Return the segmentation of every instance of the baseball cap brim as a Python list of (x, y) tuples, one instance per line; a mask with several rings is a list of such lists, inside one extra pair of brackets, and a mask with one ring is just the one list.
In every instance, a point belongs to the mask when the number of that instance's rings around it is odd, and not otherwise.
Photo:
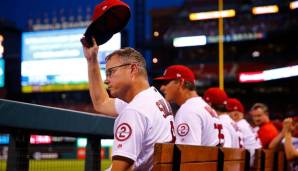
[(109, 9), (101, 16), (91, 23), (84, 34), (86, 40), (89, 46), (93, 46), (92, 37), (94, 37), (96, 41), (97, 45), (101, 45), (107, 42), (115, 33), (119, 32), (125, 27), (129, 20), (130, 16), (131, 15), (130, 10), (127, 6), (121, 5), (117, 6), (115, 6)]

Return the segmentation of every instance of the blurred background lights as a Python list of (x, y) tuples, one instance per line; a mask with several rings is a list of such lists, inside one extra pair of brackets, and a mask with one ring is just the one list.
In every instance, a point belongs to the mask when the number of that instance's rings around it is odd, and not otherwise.
[(256, 58), (260, 56), (260, 52), (258, 51), (253, 51), (252, 53), (252, 57)]

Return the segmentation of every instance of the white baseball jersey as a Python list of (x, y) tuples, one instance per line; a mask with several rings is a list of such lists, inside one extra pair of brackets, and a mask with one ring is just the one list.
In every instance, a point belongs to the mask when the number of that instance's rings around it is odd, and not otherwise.
[(116, 98), (115, 101), (115, 108), (117, 113), (119, 114), (119, 113), (129, 104), (124, 101), (120, 99)]
[(189, 98), (184, 104), (183, 103), (180, 107), (175, 116), (175, 120), (176, 138), (176, 143), (179, 144), (199, 145), (210, 146), (215, 146), (219, 144), (219, 130), (216, 125), (220, 123), (218, 119), (217, 113), (200, 97)]
[(154, 144), (157, 143), (173, 142), (175, 140), (174, 131), (174, 123), (172, 111), (169, 105), (159, 92), (153, 87), (151, 87), (137, 94), (130, 103), (126, 103), (120, 100), (115, 100), (116, 109), (119, 114), (115, 121), (114, 128), (114, 142), (112, 156), (123, 156), (132, 159), (134, 161), (134, 170), (151, 170), (153, 165), (153, 160)]
[(256, 127), (252, 127), (252, 129), (253, 133), (257, 135), (258, 137), (258, 132), (260, 128), (259, 126), (254, 126)]
[(227, 130), (225, 135), (225, 142), (224, 147), (240, 148), (241, 146), (241, 135), (240, 137), (241, 132), (237, 130), (236, 123), (232, 120), (228, 114), (223, 114), (219, 115), (219, 120), (221, 120), (224, 128)]
[(243, 145), (245, 149), (255, 149), (262, 148), (260, 141), (257, 136), (253, 131), (253, 129), (250, 125), (245, 119), (242, 119), (237, 122), (236, 123), (238, 127), (242, 133), (243, 137)]
[(263, 148), (260, 141), (256, 134), (253, 132), (253, 128), (250, 125), (245, 119), (242, 119), (237, 122), (236, 123), (238, 127), (242, 133), (243, 137), (243, 147), (249, 151), (250, 155), (250, 166), (253, 166), (254, 164), (255, 153), (255, 149)]

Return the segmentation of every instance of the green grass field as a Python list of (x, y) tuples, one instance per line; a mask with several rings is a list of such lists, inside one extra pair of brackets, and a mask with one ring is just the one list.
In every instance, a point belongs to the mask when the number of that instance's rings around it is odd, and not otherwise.
[[(84, 171), (84, 160), (64, 160), (60, 159), (62, 160), (30, 160), (29, 169), (31, 171)], [(103, 171), (110, 166), (111, 162), (111, 160), (102, 160), (101, 165), (101, 170)], [(6, 169), (6, 161), (4, 160), (0, 160), (0, 171), (5, 171)]]

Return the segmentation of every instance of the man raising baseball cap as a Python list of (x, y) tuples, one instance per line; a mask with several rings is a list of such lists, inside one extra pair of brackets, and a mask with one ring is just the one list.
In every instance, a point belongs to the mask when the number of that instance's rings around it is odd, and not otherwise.
[[(106, 63), (105, 68), (106, 74), (106, 78), (105, 82), (108, 87), (109, 94), (108, 94), (103, 82), (98, 59), (98, 53), (100, 49), (99, 45), (109, 39), (111, 35), (115, 33), (117, 29), (110, 32), (104, 32), (109, 30), (109, 26), (114, 27), (114, 24), (120, 23), (123, 10), (127, 12), (127, 6), (123, 5), (120, 0), (105, 0), (95, 8), (100, 12), (104, 10), (109, 10), (108, 16), (103, 22), (101, 16), (97, 19), (102, 25), (95, 24), (95, 26), (90, 28), (91, 32), (86, 32), (85, 36), (82, 40), (83, 50), (87, 63), (88, 72), (89, 90), (94, 109), (99, 113), (111, 116), (117, 116), (114, 125), (114, 141), (112, 150), (112, 163), (110, 169), (112, 171), (141, 170), (152, 170), (153, 166), (153, 160), (154, 146), (156, 142), (163, 143), (175, 141), (174, 128), (174, 121), (171, 108), (163, 97), (154, 87), (150, 87), (147, 74), (145, 58), (139, 52), (132, 48), (125, 48), (114, 51), (105, 58)], [(92, 44), (84, 38), (91, 37)]]

